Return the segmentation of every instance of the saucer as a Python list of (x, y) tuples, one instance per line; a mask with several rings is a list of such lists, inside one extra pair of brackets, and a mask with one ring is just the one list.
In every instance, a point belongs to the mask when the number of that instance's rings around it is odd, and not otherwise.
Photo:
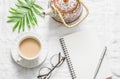
[[(40, 56), (37, 59), (30, 61), (22, 59), (19, 63), (18, 60), (20, 56), (18, 52), (18, 50), (17, 50), (18, 48), (17, 48), (17, 43), (18, 41), (17, 41), (13, 44), (13, 46), (11, 47), (11, 51), (10, 51), (11, 52), (11, 57), (12, 57), (12, 59), (19, 65), (23, 67), (26, 67), (26, 68), (32, 68), (43, 64), (45, 61), (47, 57), (47, 54), (48, 54), (47, 49), (46, 49), (47, 47), (46, 47), (45, 41), (42, 40), (40, 39), (43, 45), (44, 46), (43, 49), (42, 49), (43, 51), (40, 53)], [(23, 37), (26, 34), (26, 35), (29, 35), (28, 33), (27, 34), (25, 33), (23, 34)], [(18, 37), (17, 40), (21, 39)], [(32, 35), (30, 34), (30, 35)], [(21, 35), (20, 36), (21, 37)]]

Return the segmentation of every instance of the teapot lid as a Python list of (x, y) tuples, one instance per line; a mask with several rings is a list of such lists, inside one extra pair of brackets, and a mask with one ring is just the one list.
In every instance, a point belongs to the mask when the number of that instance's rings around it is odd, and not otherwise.
[(73, 11), (77, 8), (78, 4), (78, 0), (54, 0), (54, 5), (61, 11), (59, 12), (63, 12), (68, 13)]

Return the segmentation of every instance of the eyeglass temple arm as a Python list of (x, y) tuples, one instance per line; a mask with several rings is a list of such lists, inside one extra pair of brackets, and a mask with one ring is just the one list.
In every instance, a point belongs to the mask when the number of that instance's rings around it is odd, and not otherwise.
[(59, 60), (58, 64), (60, 62), (61, 54), (59, 51)]
[(44, 76), (48, 76), (48, 74), (44, 74), (46, 75), (38, 75), (37, 78), (43, 77)]

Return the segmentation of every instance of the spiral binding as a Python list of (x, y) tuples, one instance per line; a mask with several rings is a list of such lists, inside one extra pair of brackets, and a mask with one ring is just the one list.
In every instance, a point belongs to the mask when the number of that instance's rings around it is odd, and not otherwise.
[(76, 75), (71, 61), (67, 48), (63, 37), (62, 39), (61, 37), (60, 41), (62, 48), (66, 58), (68, 65), (72, 78), (73, 79), (77, 78), (76, 77)]

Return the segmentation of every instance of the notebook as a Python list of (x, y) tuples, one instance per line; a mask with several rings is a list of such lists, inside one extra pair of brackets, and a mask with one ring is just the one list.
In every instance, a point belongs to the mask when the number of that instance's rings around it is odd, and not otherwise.
[(72, 79), (95, 79), (99, 70), (100, 67), (103, 59), (106, 52), (106, 50), (105, 46), (101, 42), (97, 36), (95, 31), (91, 30), (80, 30), (79, 32), (64, 36), (60, 38), (60, 42), (65, 56), (67, 61), (67, 62), (70, 72)]

